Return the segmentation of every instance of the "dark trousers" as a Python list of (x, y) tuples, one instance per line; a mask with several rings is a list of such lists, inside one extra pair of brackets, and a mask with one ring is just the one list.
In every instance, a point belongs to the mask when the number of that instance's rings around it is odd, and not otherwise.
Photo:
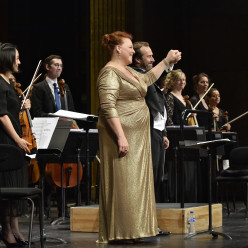
[(152, 158), (153, 166), (154, 182), (155, 194), (156, 202), (161, 202), (161, 194), (162, 194), (161, 190), (163, 174), (164, 171), (165, 157), (164, 141), (163, 137), (162, 132), (156, 129), (152, 129), (151, 132), (151, 140)]

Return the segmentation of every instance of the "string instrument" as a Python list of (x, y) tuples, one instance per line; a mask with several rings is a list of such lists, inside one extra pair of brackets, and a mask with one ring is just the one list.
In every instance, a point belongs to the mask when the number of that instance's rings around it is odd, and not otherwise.
[[(24, 91), (28, 93), (24, 96), (24, 93), (23, 93), (20, 88), (21, 84), (16, 82), (15, 81), (14, 86), (19, 96), (19, 97), (23, 99), (23, 101), (19, 114), (20, 125), (21, 125), (23, 136), (22, 138), (26, 140), (28, 142), (32, 144), (33, 145), (28, 145), (29, 151), (30, 149), (31, 154), (33, 154), (37, 152), (37, 144), (34, 136), (32, 130), (32, 121), (29, 109), (25, 109), (24, 106), (26, 100), (29, 95), (30, 91), (31, 88), (34, 82), (37, 81), (41, 74), (37, 77), (36, 76), (41, 65), (41, 60), (40, 60), (37, 67), (30, 84), (26, 90)], [(28, 183), (31, 184), (37, 183), (39, 179), (40, 175), (39, 167), (36, 159), (31, 159), (30, 163), (27, 165), (28, 175)]]
[[(22, 138), (31, 144), (32, 145), (28, 145), (28, 147), (30, 151), (31, 154), (35, 154), (37, 151), (37, 146), (36, 141), (34, 135), (32, 131), (32, 121), (29, 109), (26, 109), (24, 108), (20, 110), (19, 115), (19, 119), (22, 130)], [(20, 83), (15, 82), (14, 85), (15, 90), (16, 90), (20, 98), (24, 97), (23, 96), (22, 90), (20, 89), (21, 85)]]
[(219, 131), (217, 123), (216, 117), (214, 117), (214, 107), (213, 107), (209, 105), (208, 104), (209, 109), (213, 114), (212, 118), (213, 124), (211, 129), (213, 130), (211, 131)]
[(28, 172), (28, 184), (31, 185), (38, 183), (40, 176), (40, 172), (38, 163), (36, 158), (33, 158), (27, 166)]
[[(228, 111), (224, 111), (224, 114), (223, 115), (227, 122), (228, 122), (229, 116), (228, 115)], [(224, 128), (221, 129), (221, 128), (218, 129), (222, 132), (227, 132), (227, 130), (228, 132), (227, 127), (225, 123)]]
[[(188, 125), (191, 126), (198, 126), (198, 124), (197, 120), (196, 115), (190, 115), (188, 118)], [(184, 99), (188, 106), (189, 105), (191, 108), (192, 109), (194, 109), (189, 99), (189, 97), (190, 96), (186, 95), (185, 94)]]
[[(23, 136), (21, 137), (33, 145), (28, 145), (29, 151), (30, 149), (31, 154), (33, 154), (37, 152), (37, 146), (36, 141), (31, 129), (32, 125), (29, 109), (25, 109), (19, 112), (19, 114), (20, 125), (21, 125)], [(34, 184), (38, 182), (40, 176), (39, 167), (36, 159), (31, 159), (30, 163), (27, 165), (28, 177), (28, 181), (29, 185)], [(20, 90), (21, 84), (17, 82), (14, 82), (14, 87), (18, 94), (20, 98), (23, 96), (23, 93), (21, 89)]]
[[(77, 176), (77, 163), (63, 163), (63, 188), (67, 188), (74, 187), (78, 185)], [(58, 163), (47, 163), (46, 166), (46, 178), (49, 183), (53, 185), (57, 185), (55, 186), (62, 187), (62, 183), (61, 176), (62, 165)], [(66, 80), (62, 79), (61, 78), (58, 82), (58, 84), (60, 91), (61, 96), (65, 96), (66, 98), (66, 90), (64, 86)], [(79, 165), (79, 177), (80, 181), (81, 181), (83, 174), (83, 168), (81, 162)], [(73, 119), (72, 127), (70, 128), (75, 129), (79, 129), (79, 128), (74, 120)]]

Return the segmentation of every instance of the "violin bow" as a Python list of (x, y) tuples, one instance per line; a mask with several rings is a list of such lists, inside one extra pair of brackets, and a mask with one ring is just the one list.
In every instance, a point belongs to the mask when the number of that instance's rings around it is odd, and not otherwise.
[[(212, 84), (200, 99), (195, 105), (192, 109), (195, 110), (196, 108), (202, 100), (210, 90), (213, 86), (214, 84), (213, 82)], [(187, 117), (188, 119), (191, 114), (189, 113)]]
[(196, 108), (203, 99), (207, 94), (213, 86), (214, 84), (213, 82), (212, 84), (204, 94), (196, 104), (193, 108), (195, 111)]
[[(34, 78), (33, 84), (39, 79), (42, 74), (41, 72), (35, 79)], [(29, 85), (23, 92), (23, 94), (29, 89)]]
[(221, 130), (226, 126), (224, 125), (230, 124), (244, 116), (248, 114), (248, 111), (244, 113), (230, 121), (220, 127), (220, 131)]
[(23, 110), (24, 105), (28, 95), (30, 91), (30, 90), (35, 78), (36, 78), (38, 72), (41, 66), (42, 60), (40, 60), (37, 66), (34, 74), (30, 84), (27, 91), (26, 96), (25, 94), (23, 102), (21, 106), (21, 110)]

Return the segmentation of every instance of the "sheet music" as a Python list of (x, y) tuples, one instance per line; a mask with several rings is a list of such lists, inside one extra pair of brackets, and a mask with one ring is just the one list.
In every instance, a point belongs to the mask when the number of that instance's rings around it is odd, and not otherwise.
[(36, 139), (37, 147), (39, 149), (47, 149), (50, 142), (55, 129), (58, 121), (59, 119), (59, 117), (53, 118), (37, 117), (39, 118), (34, 118), (32, 121), (33, 127), (32, 125), (32, 130)]
[(97, 118), (98, 117), (94, 115), (90, 115), (76, 112), (64, 110), (58, 110), (57, 112), (53, 113), (49, 113), (49, 117), (50, 116), (62, 117), (72, 119), (84, 120), (88, 120), (90, 118), (88, 117), (93, 117)]

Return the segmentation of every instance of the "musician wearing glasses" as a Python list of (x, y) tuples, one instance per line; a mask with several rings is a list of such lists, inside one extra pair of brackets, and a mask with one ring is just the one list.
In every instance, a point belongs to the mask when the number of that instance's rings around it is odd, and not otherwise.
[(68, 85), (63, 81), (58, 80), (63, 70), (63, 65), (62, 58), (57, 55), (50, 55), (44, 60), (43, 64), (46, 71), (46, 78), (42, 81), (34, 85), (32, 91), (32, 95), (31, 100), (32, 104), (31, 113), (32, 117), (47, 117), (49, 113), (54, 113), (58, 110), (62, 109), (71, 111), (75, 111), (72, 95)]
[[(32, 95), (31, 100), (32, 104), (31, 111), (32, 118), (37, 117), (48, 117), (48, 113), (54, 113), (61, 109), (71, 111), (75, 111), (74, 106), (72, 95), (68, 85), (64, 83), (64, 80), (58, 79), (60, 77), (63, 70), (63, 62), (61, 57), (57, 55), (50, 55), (44, 60), (43, 64), (46, 72), (46, 76), (44, 80), (34, 85), (32, 91)], [(50, 216), (50, 204), (51, 200), (52, 188), (47, 182), (44, 186), (45, 200), (45, 213), (48, 219)], [(62, 214), (61, 201), (61, 189), (57, 187), (56, 191), (57, 195), (58, 214), (59, 218)], [(66, 215), (69, 215), (67, 210), (66, 208)]]

